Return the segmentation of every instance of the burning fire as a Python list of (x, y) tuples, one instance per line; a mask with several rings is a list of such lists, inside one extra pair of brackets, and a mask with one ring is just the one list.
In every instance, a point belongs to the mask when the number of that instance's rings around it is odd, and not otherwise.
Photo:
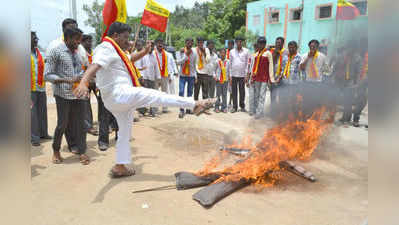
[(305, 160), (309, 159), (321, 140), (321, 138), (331, 123), (331, 117), (325, 118), (326, 112), (325, 107), (314, 112), (310, 118), (293, 120), (280, 124), (265, 132), (263, 137), (258, 143), (254, 145), (250, 136), (245, 137), (241, 143), (237, 145), (229, 146), (234, 148), (249, 149), (248, 156), (234, 164), (216, 172), (214, 170), (220, 166), (221, 162), (227, 157), (227, 153), (218, 156), (209, 161), (202, 170), (196, 174), (202, 176), (212, 173), (218, 173), (223, 175), (214, 182), (229, 181), (239, 181), (243, 179), (248, 180), (257, 185), (268, 186), (273, 185), (275, 181), (282, 177), (281, 173), (280, 162), (290, 160)]

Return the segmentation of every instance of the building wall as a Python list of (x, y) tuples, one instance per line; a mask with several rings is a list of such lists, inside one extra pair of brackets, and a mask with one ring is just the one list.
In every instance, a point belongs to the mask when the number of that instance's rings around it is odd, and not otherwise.
[[(300, 44), (300, 53), (302, 54), (308, 51), (307, 43), (314, 38), (320, 41), (325, 40), (325, 42), (328, 46), (329, 54), (334, 48), (336, 42), (338, 46), (346, 39), (349, 39), (348, 34), (353, 34), (355, 39), (359, 38), (362, 28), (367, 32), (368, 22), (368, 16), (360, 16), (354, 20), (346, 21), (336, 21), (336, 12), (337, 0), (303, 0), (304, 4), (301, 22), (295, 21), (290, 21), (290, 9), (301, 7), (302, 0), (262, 0), (247, 4), (248, 20), (248, 29), (257, 35), (265, 36), (269, 44), (274, 44), (275, 39), (280, 36), (284, 37), (284, 29), (285, 19), (287, 15), (286, 44), (290, 41), (294, 40), (299, 42), (300, 38), (300, 27), (302, 23), (302, 39)], [(316, 19), (316, 6), (324, 4), (332, 4), (332, 17), (328, 19)], [(268, 12), (271, 8), (280, 12), (278, 23), (272, 24), (265, 22), (269, 17), (265, 17), (266, 9)], [(260, 15), (260, 20), (258, 24), (254, 24), (256, 21), (255, 16)], [(288, 5), (288, 11), (286, 8)]]

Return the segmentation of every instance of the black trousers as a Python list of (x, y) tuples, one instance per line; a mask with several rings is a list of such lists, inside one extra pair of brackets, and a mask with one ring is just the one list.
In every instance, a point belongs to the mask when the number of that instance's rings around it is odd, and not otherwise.
[(54, 135), (53, 144), (53, 149), (55, 152), (59, 152), (61, 147), (62, 137), (68, 127), (68, 135), (66, 135), (67, 142), (70, 147), (75, 146), (78, 148), (80, 154), (84, 154), (86, 152), (87, 146), (86, 142), (87, 130), (84, 123), (85, 113), (85, 105), (84, 100), (70, 100), (55, 96), (57, 111), (57, 124)]
[(93, 115), (91, 106), (90, 95), (91, 92), (96, 93), (96, 87), (95, 83), (91, 82), (89, 84), (89, 98), (85, 103), (85, 111), (86, 109), (85, 118), (85, 124), (87, 129), (93, 128)]
[(199, 98), (199, 93), (202, 88), (202, 99), (207, 99), (209, 96), (209, 92), (210, 84), (212, 77), (206, 74), (203, 74), (197, 73), (197, 83), (194, 84), (194, 99), (196, 102)]
[(115, 118), (110, 111), (105, 108), (104, 103), (101, 97), (101, 93), (100, 91), (98, 97), (97, 95), (98, 109), (98, 113), (99, 131), (99, 135), (98, 144), (109, 144), (109, 129), (110, 127), (114, 129), (118, 130), (118, 126)]
[(245, 81), (244, 77), (232, 77), (232, 86), (233, 104), (233, 109), (237, 110), (238, 108), (238, 90), (239, 92), (239, 105), (241, 109), (245, 109)]
[(363, 83), (356, 89), (355, 108), (353, 112), (353, 121), (355, 122), (359, 122), (361, 113), (366, 106), (367, 104), (367, 91), (368, 87), (367, 83)]
[(47, 101), (46, 92), (40, 92), (34, 91), (36, 92), (31, 92), (31, 98), (33, 105), (32, 109), (31, 110), (31, 141), (38, 142), (39, 142), (42, 137), (48, 136), (48, 127), (47, 106)]
[(208, 91), (209, 89), (208, 96), (210, 98), (215, 98), (216, 94), (216, 80), (211, 77), (210, 80), (209, 84), (209, 88)]

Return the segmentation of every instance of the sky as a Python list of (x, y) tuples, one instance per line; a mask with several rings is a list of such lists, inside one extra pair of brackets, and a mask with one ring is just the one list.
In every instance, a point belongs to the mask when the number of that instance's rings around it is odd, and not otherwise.
[[(70, 0), (33, 0), (31, 4), (31, 30), (36, 31), (39, 38), (39, 45), (44, 48), (53, 40), (61, 36), (62, 30), (61, 24), (64, 18), (72, 17), (70, 13)], [(84, 25), (84, 21), (88, 18), (82, 8), (84, 4), (90, 5), (96, 0), (76, 0), (77, 4), (77, 21), (81, 30), (85, 33), (93, 33), (94, 29)], [(172, 12), (176, 5), (181, 5), (187, 8), (191, 7), (195, 4), (196, 0), (155, 0), (159, 3)], [(126, 0), (127, 4), (127, 14), (130, 16), (134, 16), (143, 11), (147, 0)], [(197, 0), (197, 2), (206, 2), (211, 0)], [(101, 3), (105, 2), (105, 0), (97, 0)]]

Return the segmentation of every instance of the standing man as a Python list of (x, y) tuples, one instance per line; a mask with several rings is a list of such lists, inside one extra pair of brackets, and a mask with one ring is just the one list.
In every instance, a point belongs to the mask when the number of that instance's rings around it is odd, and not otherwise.
[[(228, 47), (226, 51), (226, 59), (230, 61), (230, 54), (231, 50), (234, 48), (234, 40), (228, 40)], [(231, 82), (229, 80), (228, 91), (230, 94), (228, 107), (230, 111), (232, 107), (233, 98)]]
[[(209, 51), (208, 60), (207, 58), (208, 63), (206, 65), (208, 72), (209, 75), (213, 77), (215, 76), (218, 60), (218, 56), (215, 49), (215, 45), (213, 40), (209, 40), (207, 43), (207, 47)], [(213, 98), (215, 97), (216, 85), (216, 80), (214, 79), (210, 79), (209, 86), (208, 98)]]
[[(192, 49), (193, 43), (193, 39), (188, 37), (185, 41), (185, 47), (180, 50), (180, 57), (176, 63), (180, 65), (179, 76), (179, 96), (184, 97), (184, 92), (187, 83), (187, 97), (192, 97), (194, 84), (197, 79), (196, 66), (197, 56)], [(179, 118), (183, 118), (185, 113), (190, 114), (192, 110), (188, 109), (180, 108)]]
[(215, 106), (215, 112), (218, 113), (221, 111), (225, 113), (227, 113), (227, 91), (230, 78), (230, 64), (229, 60), (226, 59), (226, 50), (222, 48), (219, 52), (221, 58), (219, 59), (218, 60), (216, 69), (216, 73), (214, 75), (214, 79), (216, 83), (217, 95), (217, 100)]
[(250, 107), (250, 115), (255, 115), (255, 119), (260, 119), (264, 114), (264, 106), (266, 95), (267, 87), (274, 83), (273, 69), (273, 58), (271, 52), (267, 50), (266, 45), (266, 37), (259, 37), (257, 41), (256, 47), (257, 53), (253, 60), (251, 68), (252, 69), (251, 74), (247, 79), (250, 84), (250, 101), (249, 99)]
[(288, 113), (296, 113), (298, 109), (297, 107), (296, 97), (299, 92), (299, 83), (301, 82), (300, 69), (300, 65), (302, 58), (297, 52), (298, 47), (297, 42), (291, 40), (288, 44), (289, 55), (284, 56), (282, 64), (282, 68), (280, 78), (281, 76), (281, 87), (280, 94), (282, 109), (287, 112), (286, 107), (289, 107)]
[(170, 53), (173, 57), (168, 58), (169, 62), (169, 63), (173, 68), (173, 72), (170, 72), (171, 76), (171, 81), (169, 84), (169, 94), (175, 95), (176, 86), (175, 85), (176, 81), (176, 77), (178, 77), (178, 73), (179, 73), (176, 63), (176, 57), (175, 50), (173, 47), (169, 47), (165, 50)]
[[(359, 127), (359, 123), (361, 112), (363, 111), (367, 104), (368, 84), (368, 56), (367, 43), (368, 43), (367, 39), (362, 39), (359, 46), (363, 49), (359, 49), (362, 57), (361, 69), (360, 74), (357, 81), (355, 90), (356, 94), (355, 103), (355, 108), (353, 114), (353, 126), (355, 127)], [(368, 128), (368, 125), (365, 126)]]
[[(323, 86), (322, 81), (327, 78), (330, 74), (329, 63), (327, 57), (322, 53), (318, 51), (319, 45), (319, 40), (311, 40), (308, 44), (309, 48), (309, 52), (304, 56), (303, 56), (300, 64), (300, 68), (302, 72), (304, 81), (303, 103), (304, 105), (303, 109), (305, 111), (305, 115), (309, 115), (314, 108), (321, 106), (317, 102), (325, 102), (326, 92), (326, 87)], [(320, 97), (322, 100), (320, 101)]]
[(356, 50), (355, 46), (353, 46), (357, 44), (354, 42), (350, 42), (345, 50), (343, 55), (337, 61), (336, 67), (337, 71), (336, 72), (337, 80), (341, 80), (341, 87), (343, 91), (344, 97), (344, 106), (343, 115), (339, 122), (346, 124), (350, 124), (352, 117), (352, 106), (354, 102), (355, 98), (355, 90), (356, 84), (359, 78), (357, 77), (361, 74), (362, 64), (361, 57)]
[(198, 37), (197, 40), (197, 47), (193, 50), (197, 56), (196, 59), (196, 66), (197, 78), (195, 82), (194, 91), (194, 100), (198, 101), (199, 97), (199, 93), (201, 89), (202, 92), (202, 99), (207, 99), (209, 96), (209, 90), (212, 77), (209, 75), (208, 66), (209, 55), (210, 55), (209, 49), (204, 47), (204, 40), (202, 37)]
[(280, 84), (283, 67), (282, 62), (284, 57), (288, 55), (288, 50), (284, 48), (285, 39), (282, 37), (277, 37), (275, 43), (275, 48), (271, 50), (273, 56), (274, 68), (274, 73), (273, 75), (276, 82), (271, 86), (270, 91), (272, 112), (277, 106), (277, 98), (279, 94), (278, 92), (279, 90), (278, 89), (281, 84), (281, 82)]
[(131, 151), (129, 141), (131, 134), (133, 118), (132, 117), (132, 111), (136, 108), (150, 105), (155, 106), (167, 106), (174, 107), (193, 108), (197, 116), (210, 107), (214, 102), (214, 100), (208, 101), (196, 102), (190, 98), (185, 98), (167, 94), (158, 91), (140, 87), (136, 72), (133, 68), (133, 63), (148, 53), (151, 49), (151, 45), (148, 41), (146, 48), (137, 54), (133, 53), (129, 57), (123, 53), (123, 49), (128, 46), (128, 40), (131, 29), (127, 24), (115, 22), (109, 26), (107, 36), (104, 40), (95, 50), (93, 59), (93, 63), (84, 75), (79, 85), (75, 90), (75, 95), (79, 97), (87, 94), (88, 90), (87, 85), (89, 80), (97, 73), (97, 83), (104, 96), (104, 102), (106, 106), (116, 116), (120, 130), (120, 135), (117, 142), (116, 149), (116, 164), (111, 171), (111, 176), (115, 178), (135, 175), (135, 171), (127, 168), (126, 165), (131, 163)]
[[(89, 84), (89, 94), (88, 99), (85, 103), (86, 110), (86, 114), (85, 123), (87, 127), (89, 135), (90, 134), (96, 136), (98, 136), (98, 131), (94, 128), (93, 123), (93, 117), (90, 98), (90, 93), (93, 92), (96, 96), (96, 90), (95, 79), (92, 79)], [(84, 71), (86, 71), (88, 67), (92, 62), (92, 37), (93, 36), (84, 34), (82, 38), (82, 40), (81, 45), (85, 48), (88, 65), (82, 65), (83, 72)]]
[(84, 165), (89, 164), (90, 160), (86, 154), (86, 137), (87, 131), (84, 124), (85, 112), (85, 101), (74, 96), (72, 92), (75, 85), (80, 81), (82, 74), (81, 56), (76, 51), (80, 43), (82, 36), (82, 31), (77, 28), (68, 28), (64, 30), (64, 42), (50, 50), (46, 63), (45, 74), (45, 79), (53, 84), (53, 92), (56, 100), (57, 110), (57, 126), (55, 130), (53, 145), (53, 163), (59, 164), (63, 162), (60, 152), (62, 137), (66, 130), (69, 123), (74, 128), (70, 134), (76, 144), (78, 152), (73, 152), (80, 155), (80, 162)]
[(241, 109), (241, 112), (246, 112), (245, 107), (245, 78), (248, 73), (248, 63), (250, 56), (248, 49), (243, 47), (242, 45), (245, 39), (242, 37), (236, 37), (236, 48), (230, 51), (230, 63), (231, 65), (230, 70), (230, 74), (232, 78), (231, 81), (233, 97), (233, 108), (230, 113), (236, 113), (238, 109), (238, 89), (239, 91), (239, 105)]
[(53, 139), (48, 133), (47, 105), (46, 88), (44, 78), (44, 60), (37, 46), (39, 40), (37, 37), (36, 32), (31, 32), (31, 91), (31, 99), (33, 105), (31, 111), (31, 144), (34, 146), (40, 146), (40, 139)]
[[(65, 44), (65, 40), (64, 33), (66, 29), (71, 28), (78, 28), (78, 25), (75, 19), (67, 18), (63, 20), (62, 25), (62, 32), (63, 32), (62, 36), (52, 41), (48, 46), (46, 52), (46, 57), (50, 56), (50, 51), (54, 48), (59, 46), (60, 45)], [(74, 152), (72, 153), (78, 154), (79, 151), (77, 146), (77, 142), (74, 137), (75, 130), (76, 128), (71, 126), (75, 123), (68, 123), (68, 125), (65, 132), (65, 136), (68, 143), (68, 147), (69, 151)], [(81, 44), (79, 44), (77, 50), (76, 50), (80, 59), (82, 65), (84, 66), (88, 66), (88, 63), (85, 49), (84, 48)]]
[[(143, 76), (144, 80), (144, 84), (146, 88), (154, 89), (158, 90), (157, 89), (156, 81), (160, 79), (161, 79), (157, 61), (156, 56), (156, 50), (154, 50), (154, 46), (152, 43), (150, 52), (144, 56), (144, 57), (139, 60), (142, 64), (138, 64), (138, 66), (142, 68), (141, 72)], [(151, 117), (155, 117), (156, 116), (157, 108), (155, 107), (150, 107), (150, 113)], [(143, 48), (140, 48), (139, 51), (142, 51)]]
[[(169, 88), (171, 81), (172, 83), (172, 78), (174, 70), (173, 63), (172, 65), (171, 60), (173, 57), (170, 53), (166, 52), (164, 48), (164, 43), (163, 39), (159, 38), (155, 41), (156, 49), (155, 48), (154, 53), (157, 63), (157, 73), (159, 73), (161, 78), (161, 88), (162, 92), (169, 93)], [(163, 107), (162, 112), (163, 113), (167, 113), (168, 111), (167, 107)]]

